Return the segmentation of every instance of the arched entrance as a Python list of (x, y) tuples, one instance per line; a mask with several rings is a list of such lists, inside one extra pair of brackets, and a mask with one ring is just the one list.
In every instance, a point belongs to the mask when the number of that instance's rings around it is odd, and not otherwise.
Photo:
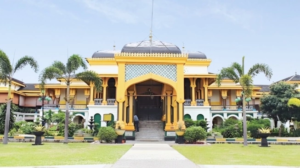
[(83, 124), (84, 122), (84, 118), (82, 116), (78, 115), (79, 116), (75, 116), (73, 120), (74, 123), (77, 124)]
[[(183, 120), (183, 90), (177, 90), (177, 88), (183, 88), (183, 80), (176, 82), (170, 79), (151, 73), (128, 80), (130, 81), (125, 81), (123, 88), (118, 88), (117, 92), (118, 98), (117, 97), (118, 105), (118, 120), (127, 122), (125, 129), (128, 130), (134, 130), (133, 119), (134, 114), (140, 114), (144, 111), (147, 115), (147, 109), (146, 111), (142, 106), (140, 109), (140, 105), (146, 105), (138, 102), (141, 100), (140, 102), (147, 102), (146, 106), (148, 105), (157, 112), (156, 115), (152, 116), (146, 115), (147, 117), (142, 116), (142, 119), (150, 119), (155, 117), (155, 119), (164, 121), (166, 131), (173, 131), (175, 126), (172, 126), (177, 124), (178, 120)], [(125, 93), (126, 96), (123, 98), (121, 93)], [(151, 99), (147, 101), (147, 98), (140, 98), (141, 97), (147, 97)], [(121, 85), (120, 81), (117, 85)]]
[(223, 119), (219, 116), (217, 116), (213, 118), (213, 128), (216, 128), (217, 126), (217, 128), (223, 125)]
[(161, 94), (163, 88), (163, 84), (152, 80), (148, 80), (148, 81), (143, 82), (136, 85), (137, 92), (136, 107), (136, 113), (139, 118), (141, 121), (146, 120), (161, 120), (163, 113), (162, 105)]

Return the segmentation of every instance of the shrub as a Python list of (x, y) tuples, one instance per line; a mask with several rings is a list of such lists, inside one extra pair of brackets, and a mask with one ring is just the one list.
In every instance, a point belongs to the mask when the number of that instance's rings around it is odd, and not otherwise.
[[(16, 130), (19, 130), (25, 134), (32, 134), (32, 132), (34, 132), (35, 123), (31, 122), (20, 122), (18, 126), (16, 126)], [(17, 129), (18, 128), (20, 129)]]
[(263, 125), (263, 124), (254, 123), (250, 123), (249, 125), (248, 123), (248, 127), (247, 130), (250, 131), (251, 135), (250, 136), (254, 138), (259, 138), (258, 133), (258, 129), (265, 127)]
[(99, 130), (98, 136), (100, 140), (104, 140), (108, 143), (110, 143), (117, 138), (117, 135), (115, 131), (112, 127), (101, 127)]
[(202, 140), (206, 138), (207, 136), (207, 134), (205, 130), (201, 127), (192, 126), (188, 128), (187, 128), (184, 135), (184, 139), (190, 142), (196, 142), (198, 140)]
[(195, 122), (191, 119), (185, 119), (184, 122), (185, 120), (185, 124), (186, 128), (188, 128), (192, 126), (195, 126)]
[(115, 128), (116, 122), (114, 121), (109, 121), (107, 125), (113, 128)]
[(290, 100), (289, 98), (288, 105), (290, 107), (294, 107), (292, 106), (296, 107), (300, 107), (300, 100), (297, 98), (291, 98)]
[(261, 127), (270, 127), (270, 120), (266, 119), (256, 119), (252, 120), (248, 123), (251, 124), (259, 124), (264, 125)]
[(236, 125), (232, 125), (224, 128), (221, 133), (222, 133), (223, 137), (226, 138), (230, 138), (241, 137), (242, 135), (242, 128), (241, 124), (234, 124)]
[(200, 120), (195, 122), (197, 123), (194, 125), (202, 127), (203, 128), (206, 130), (207, 126), (207, 124), (205, 120)]
[[(78, 124), (72, 123), (71, 122), (68, 126), (68, 137), (73, 137), (75, 132), (79, 129), (77, 128), (81, 128), (77, 126), (79, 125)], [(57, 125), (59, 133), (57, 134), (60, 136), (64, 136), (64, 130), (65, 132), (64, 128), (65, 130), (65, 124), (60, 123), (60, 124)]]
[(74, 123), (70, 123), (68, 126), (68, 135), (69, 137), (73, 137), (75, 132), (80, 129), (79, 125)]
[(237, 124), (238, 124), (239, 121), (236, 119), (228, 118), (230, 119), (226, 119), (224, 122), (224, 125), (225, 127), (230, 126)]

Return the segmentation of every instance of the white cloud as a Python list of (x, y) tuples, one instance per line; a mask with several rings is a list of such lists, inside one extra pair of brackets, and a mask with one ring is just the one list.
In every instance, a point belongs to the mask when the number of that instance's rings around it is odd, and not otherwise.
[[(249, 10), (243, 9), (241, 7), (233, 6), (226, 4), (222, 1), (210, 1), (206, 2), (194, 1), (193, 3), (187, 2), (180, 2), (172, 0), (154, 0), (154, 27), (157, 28), (167, 27), (171, 27), (179, 23), (183, 23), (185, 19), (195, 18), (195, 20), (199, 20), (199, 18), (210, 16), (218, 16), (227, 21), (242, 27), (243, 28), (250, 31), (253, 31), (253, 24), (257, 23), (258, 16), (254, 12)], [(150, 26), (151, 12), (152, 0), (127, 0), (123, 1), (119, 0), (78, 0), (81, 2), (89, 9), (96, 11), (102, 15), (103, 15), (113, 22), (122, 22), (130, 24), (134, 24), (141, 23)]]
[(74, 14), (73, 13), (63, 9), (56, 5), (51, 2), (52, 1), (46, 0), (21, 0), (24, 2), (33, 6), (40, 8), (44, 8), (50, 10), (50, 11), (55, 13), (59, 15), (74, 19), (75, 20), (79, 20), (81, 19)]
[(220, 3), (216, 1), (211, 1), (208, 8), (209, 10), (208, 12), (213, 15), (218, 15), (222, 17), (228, 21), (240, 26), (245, 29), (252, 32), (254, 31), (253, 27), (259, 22), (260, 17), (254, 12), (249, 10), (243, 9), (239, 7), (231, 6), (227, 4), (223, 3)]
[[(78, 0), (83, 3), (87, 8), (95, 11), (99, 13), (107, 18), (113, 22), (122, 22), (130, 24), (144, 24), (150, 26), (151, 22), (151, 16), (152, 0), (128, 0), (124, 1), (116, 0), (103, 0), (99, 1), (95, 0)], [(184, 17), (186, 13), (183, 7), (169, 0), (161, 0), (159, 1), (154, 1), (154, 24), (153, 22), (155, 28), (166, 27), (171, 27), (176, 21), (178, 17)]]
[(124, 10), (119, 8), (119, 4), (117, 3), (112, 3), (112, 1), (105, 1), (100, 3), (99, 1), (89, 0), (83, 0), (84, 4), (90, 9), (94, 10), (104, 15), (110, 19), (111, 21), (115, 22), (119, 21), (123, 21), (127, 23), (137, 23), (138, 21), (138, 17), (131, 12), (133, 11), (128, 10)]

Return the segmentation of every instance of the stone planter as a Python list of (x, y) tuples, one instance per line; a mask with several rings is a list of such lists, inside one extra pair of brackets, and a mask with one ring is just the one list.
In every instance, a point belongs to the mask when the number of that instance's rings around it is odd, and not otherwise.
[(118, 135), (116, 140), (115, 143), (122, 143), (124, 132), (125, 134), (125, 130), (117, 129), (115, 129), (116, 134)]
[(176, 135), (179, 136), (183, 136), (185, 132), (183, 131), (176, 131)]
[(176, 138), (176, 143), (181, 144), (183, 144), (185, 141), (183, 136), (185, 132), (183, 131), (176, 131), (177, 139)]
[(261, 146), (259, 147), (270, 147), (268, 146), (267, 137), (271, 134), (267, 133), (258, 133), (258, 136), (261, 137)]
[(125, 132), (125, 130), (117, 129), (115, 129), (115, 131), (117, 134), (118, 135), (122, 135), (123, 136)]
[(43, 145), (42, 142), (41, 138), (44, 133), (45, 132), (34, 132), (32, 133), (36, 136), (35, 140), (35, 144), (31, 144), (34, 145)]

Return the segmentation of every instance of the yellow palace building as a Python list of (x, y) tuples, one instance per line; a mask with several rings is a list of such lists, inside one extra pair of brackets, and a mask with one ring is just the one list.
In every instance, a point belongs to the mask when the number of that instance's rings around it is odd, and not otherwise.
[[(223, 120), (232, 117), (238, 119), (242, 119), (242, 114), (236, 105), (235, 99), (241, 95), (241, 87), (233, 82), (228, 80), (224, 80), (221, 88), (214, 84), (216, 75), (208, 72), (208, 68), (211, 62), (202, 52), (186, 53), (182, 51), (175, 45), (160, 41), (142, 41), (140, 42), (126, 44), (121, 51), (98, 51), (93, 54), (91, 58), (85, 58), (90, 66), (90, 70), (96, 71), (103, 80), (103, 87), (102, 92), (98, 93), (94, 90), (93, 86), (88, 86), (82, 82), (78, 81), (72, 83), (70, 95), (75, 96), (73, 104), (73, 109), (77, 112), (77, 116), (81, 116), (87, 122), (91, 116), (104, 127), (107, 123), (103, 120), (105, 114), (112, 114), (115, 121), (125, 121), (126, 136), (134, 136), (134, 130), (133, 115), (136, 114), (139, 118), (141, 122), (149, 120), (160, 121), (164, 121), (163, 128), (167, 136), (175, 136), (174, 131), (178, 121), (182, 121), (185, 118), (190, 118), (194, 120), (207, 120), (210, 129), (215, 125), (221, 124)], [(48, 91), (54, 94), (59, 100), (59, 106), (63, 107), (65, 103), (63, 100), (65, 90), (65, 86), (62, 80), (61, 89), (56, 86), (47, 85)], [(247, 108), (247, 115), (253, 117), (257, 117), (257, 111), (255, 108), (255, 101), (256, 95), (253, 95), (253, 100)], [(254, 87), (254, 94), (260, 90), (260, 87)]]
[[(141, 41), (140, 42), (125, 44), (121, 51), (97, 51), (90, 57), (85, 59), (90, 64), (89, 69), (97, 72), (103, 81), (101, 92), (96, 92), (94, 86), (90, 86), (81, 81), (72, 81), (70, 89), (70, 94), (72, 101), (70, 104), (70, 110), (74, 117), (73, 121), (79, 123), (83, 123), (86, 127), (91, 117), (102, 126), (107, 126), (108, 122), (104, 119), (110, 114), (112, 121), (124, 121), (126, 131), (125, 135), (129, 138), (135, 139), (135, 130), (133, 120), (135, 113), (139, 118), (142, 126), (151, 128), (151, 123), (155, 124), (160, 123), (160, 128), (164, 133), (161, 138), (167, 139), (175, 136), (175, 130), (177, 122), (189, 118), (193, 120), (206, 120), (210, 131), (215, 125), (221, 125), (223, 121), (229, 118), (242, 119), (242, 114), (241, 107), (234, 101), (241, 96), (241, 87), (230, 80), (223, 80), (220, 88), (215, 84), (216, 74), (210, 73), (208, 68), (212, 61), (205, 54), (200, 52), (189, 53), (183, 52), (180, 48), (173, 44), (160, 41)], [(40, 109), (42, 103), (38, 101), (40, 93), (38, 84), (26, 84), (16, 79), (13, 84), (13, 90), (12, 92), (14, 103), (24, 108), (35, 108)], [(54, 111), (60, 110), (65, 111), (66, 83), (59, 80), (59, 83), (53, 84), (47, 84), (45, 87), (45, 94), (51, 97), (53, 100), (45, 102), (45, 110), (50, 109)], [(247, 103), (246, 110), (247, 116), (257, 118), (259, 109), (260, 99), (264, 92), (269, 92), (269, 85), (260, 85), (253, 88), (252, 100)], [(26, 115), (23, 113), (15, 113), (18, 120), (34, 120), (39, 116)], [(0, 103), (5, 101), (5, 85), (0, 85)]]

